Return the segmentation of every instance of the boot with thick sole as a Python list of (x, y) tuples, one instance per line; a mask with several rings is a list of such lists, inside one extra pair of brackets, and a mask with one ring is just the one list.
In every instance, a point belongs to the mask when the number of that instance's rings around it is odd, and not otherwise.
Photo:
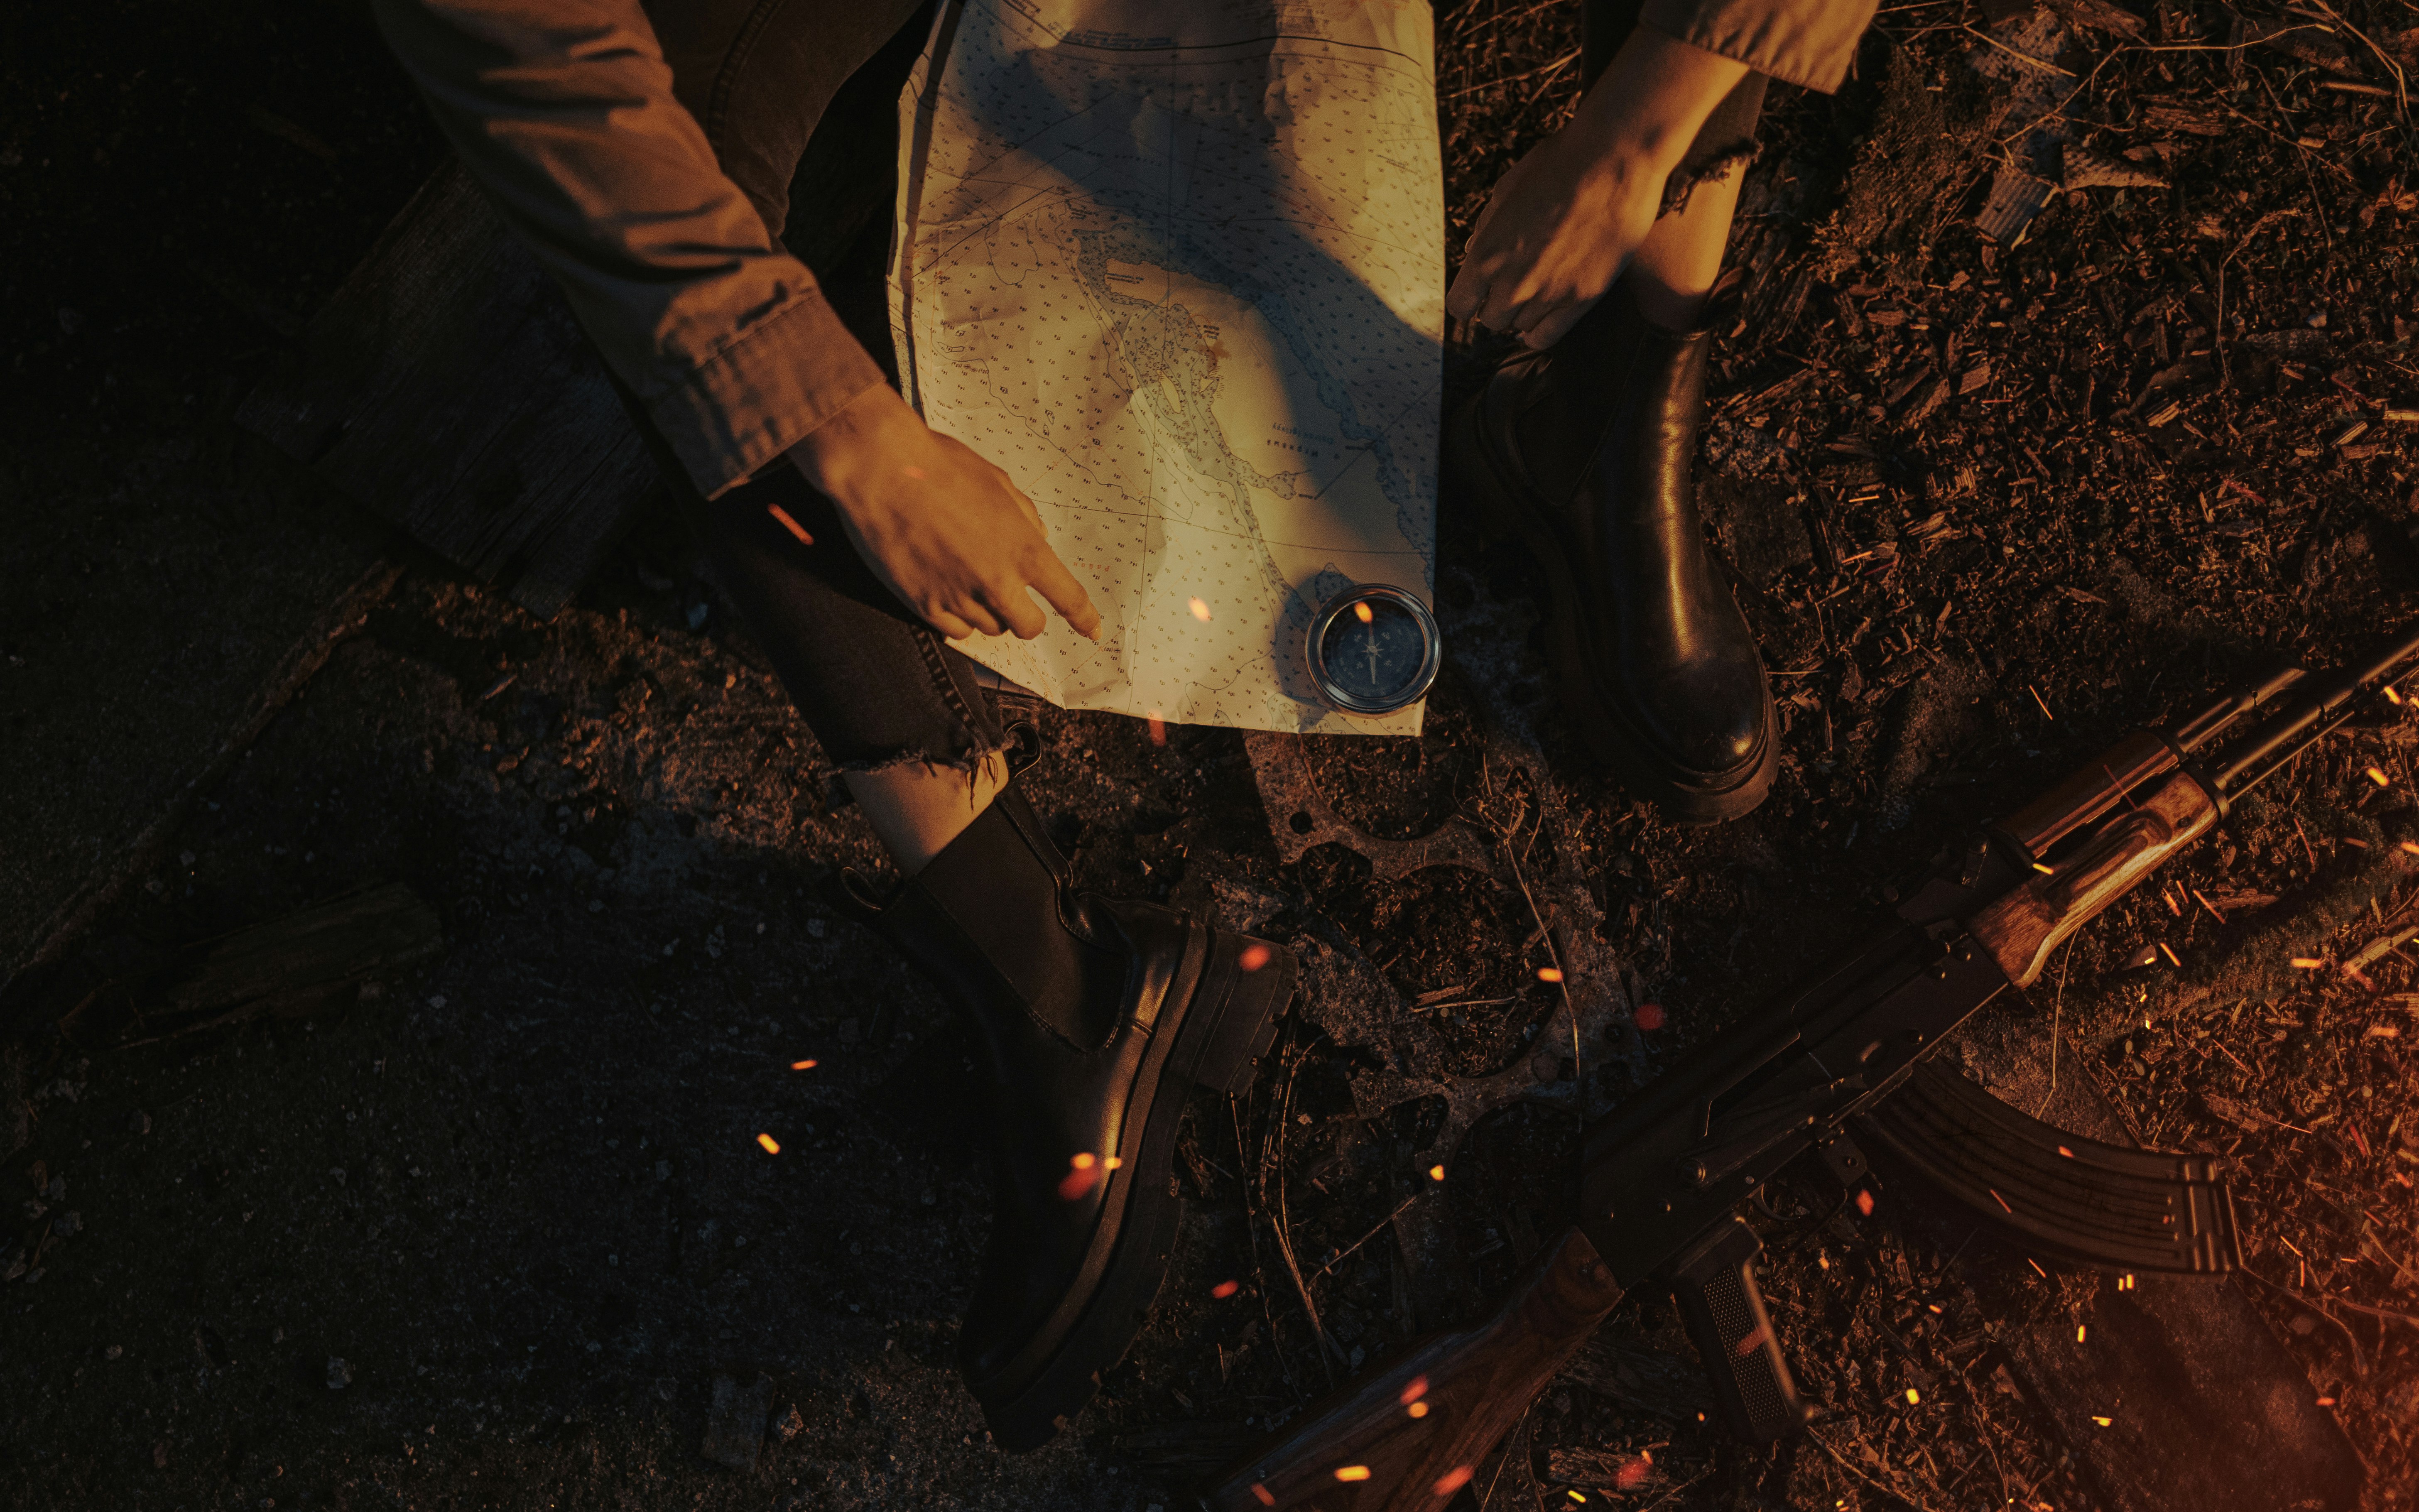
[(1673, 332), (1646, 320), (1621, 282), (1553, 348), (1514, 355), (1454, 417), (1446, 435), (1446, 463), (1493, 526), (1509, 526), (1535, 555), (1549, 588), (1554, 672), (1561, 703), (1592, 750), (1612, 766), (1630, 789), (1681, 823), (1713, 823), (1745, 814), (1765, 798), (1779, 763), (1772, 694), (1752, 632), (1710, 557), (1693, 496), (1692, 472), (1713, 326), (1733, 306), (1719, 290), (1696, 329)]
[(1190, 1093), (1198, 1087), (1237, 1096), (1247, 1090), (1292, 989), (1296, 964), (1290, 952), (1161, 906), (1073, 892), (1066, 862), (1012, 781), (965, 830), (886, 901), (874, 902), (861, 878), (844, 877), (854, 909), (938, 983), (970, 1026), (985, 1074), (995, 1216), (980, 1278), (960, 1332), (959, 1365), (999, 1445), (1015, 1454), (1038, 1448), (1069, 1424), (1130, 1346), (1163, 1279), (1182, 1212), (1171, 1172), (1173, 1148)]

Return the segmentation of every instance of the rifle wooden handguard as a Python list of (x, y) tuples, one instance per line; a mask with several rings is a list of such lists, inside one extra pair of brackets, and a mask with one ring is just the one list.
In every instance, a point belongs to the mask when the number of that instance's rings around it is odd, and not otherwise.
[(1587, 1237), (1573, 1227), (1544, 1247), (1509, 1288), (1501, 1311), (1469, 1327), (1434, 1334), (1415, 1341), (1393, 1361), (1320, 1399), (1222, 1474), (1201, 1498), (1206, 1512), (1440, 1512), (1624, 1294)]
[(2095, 836), (2046, 874), (2038, 874), (1974, 914), (1967, 929), (2017, 986), (2029, 986), (2038, 980), (2053, 949), (2179, 850), (2196, 841), (2215, 823), (2219, 811), (2198, 780), (2180, 772), (2167, 778), (2144, 800), (2130, 803), (2126, 812), (2107, 821)]

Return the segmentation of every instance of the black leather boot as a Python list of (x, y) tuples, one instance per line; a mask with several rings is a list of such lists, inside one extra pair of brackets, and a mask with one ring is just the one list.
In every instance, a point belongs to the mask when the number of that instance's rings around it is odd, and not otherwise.
[(981, 1276), (960, 1333), (959, 1365), (1001, 1447), (1018, 1454), (1042, 1445), (1078, 1412), (1130, 1345), (1163, 1279), (1181, 1215), (1171, 1174), (1173, 1146), (1188, 1095), (1195, 1087), (1242, 1093), (1291, 993), (1295, 964), (1290, 953), (1157, 905), (1073, 893), (1063, 858), (1013, 782), (954, 841), (883, 904), (871, 902), (860, 878), (845, 877), (855, 908), (940, 985), (973, 1027), (986, 1072), (995, 1215)]
[(1515, 355), (1456, 415), (1447, 433), (1447, 463), (1484, 508), (1521, 533), (1549, 582), (1555, 670), (1561, 702), (1589, 744), (1632, 788), (1683, 823), (1709, 823), (1746, 814), (1766, 796), (1779, 760), (1772, 696), (1751, 631), (1708, 556), (1690, 480), (1713, 326), (1729, 303), (1718, 291), (1698, 329), (1673, 332), (1647, 322), (1623, 281), (1550, 350)]

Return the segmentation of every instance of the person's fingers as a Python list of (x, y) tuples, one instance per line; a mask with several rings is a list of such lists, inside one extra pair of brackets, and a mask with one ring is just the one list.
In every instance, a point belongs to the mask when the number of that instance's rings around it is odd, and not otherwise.
[(1045, 545), (1033, 564), (1031, 579), (1033, 585), (1078, 634), (1097, 640), (1102, 618), (1090, 600), (1087, 593), (1054, 550)]
[(937, 626), (944, 618), (954, 619), (965, 627), (950, 638), (957, 639), (969, 632), (989, 636), (995, 636), (1005, 633), (1005, 627), (994, 611), (993, 606), (978, 596), (970, 594), (962, 597), (948, 608), (927, 616)]
[(1533, 270), (1505, 270), (1493, 283), (1484, 304), (1475, 316), (1476, 323), (1489, 331), (1511, 332), (1519, 329), (1522, 311), (1531, 302)]
[(953, 640), (965, 639), (976, 633), (973, 627), (957, 616), (943, 610), (937, 610), (925, 616), (927, 622), (946, 639)]
[(1009, 581), (985, 586), (985, 603), (995, 611), (1009, 632), (1023, 640), (1031, 640), (1040, 635), (1047, 626), (1047, 617), (1022, 583)]
[(1025, 517), (1039, 534), (1047, 535), (1047, 530), (1033, 501), (1002, 472), (1001, 477), (1002, 484)]
[(1491, 277), (1488, 259), (1476, 248), (1476, 239), (1473, 235), (1471, 247), (1465, 253), (1465, 259), (1447, 293), (1446, 311), (1453, 319), (1470, 321), (1485, 304)]

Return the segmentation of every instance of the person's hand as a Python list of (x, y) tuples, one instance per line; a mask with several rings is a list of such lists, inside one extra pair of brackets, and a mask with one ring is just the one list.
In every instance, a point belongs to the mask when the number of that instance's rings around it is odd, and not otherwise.
[(931, 429), (894, 390), (881, 385), (863, 394), (791, 449), (790, 455), (809, 482), (832, 499), (855, 548), (879, 579), (914, 612), (948, 638), (1011, 633), (1028, 640), (1043, 632), (1047, 619), (1027, 590), (1037, 591), (1079, 634), (1097, 639), (1101, 619), (1085, 590), (1048, 544), (1036, 508), (1002, 471), (959, 441)]
[(1666, 182), (1712, 111), (1747, 72), (1746, 66), (1642, 26), (1636, 28), (1565, 127), (1526, 154), (1499, 183), (1468, 240), (1462, 266), (1447, 296), (1448, 314), (1492, 330), (1518, 332), (1531, 347), (1543, 348), (1559, 340), (1610, 287), (1656, 221)]

